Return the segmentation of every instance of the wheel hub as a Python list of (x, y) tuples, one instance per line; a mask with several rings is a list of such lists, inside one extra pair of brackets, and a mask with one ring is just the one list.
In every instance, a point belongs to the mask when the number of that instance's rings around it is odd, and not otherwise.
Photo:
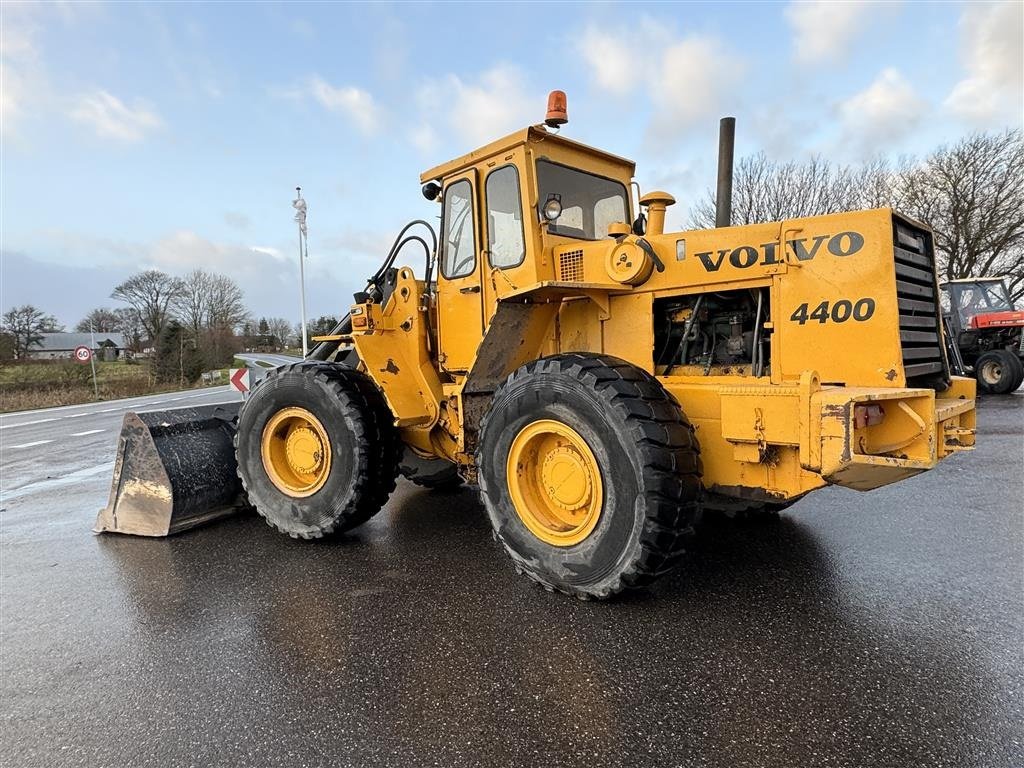
[(552, 502), (567, 512), (574, 512), (586, 504), (591, 494), (593, 484), (588, 471), (584, 457), (571, 447), (559, 447), (548, 453), (544, 460), (542, 471), (542, 482)]
[(290, 431), (286, 439), (286, 455), (290, 466), (298, 473), (312, 473), (322, 464), (323, 445), (315, 431), (308, 427), (299, 427)]
[(276, 412), (267, 422), (261, 438), (261, 458), (269, 479), (279, 490), (290, 497), (300, 498), (309, 496), (321, 489), (329, 477), (332, 458), (331, 444), (326, 430), (318, 418), (305, 408), (289, 407)]
[(599, 465), (590, 448), (581, 435), (569, 426), (555, 420), (539, 420), (524, 427), (511, 443), (506, 469), (509, 494), (517, 515), (530, 532), (546, 543), (556, 546), (572, 546), (586, 539), (597, 525), (603, 503), (603, 487)]
[(993, 386), (999, 383), (1002, 375), (1002, 367), (998, 362), (992, 361), (985, 364), (982, 368), (982, 376), (986, 383)]

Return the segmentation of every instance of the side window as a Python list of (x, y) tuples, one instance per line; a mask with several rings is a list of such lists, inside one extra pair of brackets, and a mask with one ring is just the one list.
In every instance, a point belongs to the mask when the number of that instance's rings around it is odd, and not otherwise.
[(444, 205), (443, 209), (444, 227), (442, 273), (447, 279), (470, 275), (476, 268), (476, 252), (472, 206), (472, 187), (468, 180), (460, 180), (449, 185), (444, 193)]
[(486, 200), (488, 219), (488, 238), (489, 260), (492, 267), (505, 268), (516, 266), (521, 263), (525, 257), (525, 250), (519, 180), (517, 170), (512, 166), (506, 166), (489, 173), (486, 182)]

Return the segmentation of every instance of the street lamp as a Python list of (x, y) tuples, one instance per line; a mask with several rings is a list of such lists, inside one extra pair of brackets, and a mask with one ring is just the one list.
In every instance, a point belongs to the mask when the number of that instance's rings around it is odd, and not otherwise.
[(308, 243), (306, 219), (307, 213), (307, 204), (301, 195), (301, 187), (296, 186), (297, 197), (292, 204), (297, 211), (294, 220), (298, 223), (299, 233), (300, 298), (300, 304), (303, 358), (308, 356), (308, 343), (305, 302), (304, 271), (304, 261), (308, 256)]

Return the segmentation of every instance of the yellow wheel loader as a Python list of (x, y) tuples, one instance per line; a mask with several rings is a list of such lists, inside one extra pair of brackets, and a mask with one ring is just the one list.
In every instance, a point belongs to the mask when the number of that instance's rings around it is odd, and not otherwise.
[[(421, 174), (424, 196), (441, 207), (440, 240), (424, 221), (410, 223), (333, 334), (321, 338), (307, 360), (271, 372), (254, 390), (239, 413), (234, 439), (238, 473), (249, 501), (271, 526), (294, 537), (313, 538), (357, 526), (382, 509), (400, 470), (423, 485), (475, 482), (496, 536), (518, 570), (550, 590), (596, 599), (649, 583), (676, 564), (703, 508), (737, 512), (778, 509), (829, 483), (863, 491), (914, 476), (975, 442), (974, 381), (951, 376), (945, 350), (931, 230), (886, 208), (746, 226), (729, 226), (732, 122), (723, 120), (716, 229), (666, 232), (667, 192), (652, 191), (635, 199), (634, 163), (558, 135), (566, 120), (564, 94), (554, 92), (545, 124), (527, 128)], [(120, 478), (97, 528), (135, 533), (131, 512), (121, 503), (119, 525), (110, 524)], [(395, 260), (407, 245), (422, 247), (426, 264), (421, 278)], [(202, 522), (188, 501), (168, 513)]]

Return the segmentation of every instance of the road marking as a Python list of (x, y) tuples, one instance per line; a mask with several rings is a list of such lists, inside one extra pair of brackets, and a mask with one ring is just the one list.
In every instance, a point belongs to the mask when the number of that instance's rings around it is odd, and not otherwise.
[(97, 413), (106, 413), (121, 410), (121, 408), (108, 408), (110, 409), (105, 409), (97, 411)]
[[(50, 408), (32, 409), (4, 414), (0, 414), (0, 419), (4, 419), (35, 415), (44, 412), (50, 413), (58, 411), (64, 411), (70, 409), (88, 407), (95, 404), (80, 404), (58, 406)], [(230, 388), (226, 383), (205, 388), (194, 397), (221, 394)], [(134, 408), (136, 401), (150, 398), (154, 395), (142, 395), (131, 398), (125, 398), (105, 402), (110, 403), (124, 403), (124, 408)]]
[(51, 417), (53, 418), (48, 418), (31, 421), (15, 424), (0, 425), (0, 429), (4, 429), (39, 424), (47, 422), (56, 421), (58, 417)]
[(72, 472), (64, 476), (35, 482), (10, 491), (4, 491), (3, 496), (4, 503), (15, 499), (57, 487), (72, 485), (92, 476), (113, 472), (114, 462), (108, 463)]
[(69, 436), (73, 437), (84, 436), (99, 433), (106, 431), (105, 429), (94, 429), (92, 430), (88, 430), (81, 432), (77, 433), (73, 433)]
[(53, 442), (52, 438), (45, 440), (35, 441), (18, 445), (8, 446), (8, 448), (13, 449), (21, 449), (45, 444)]
[(63, 417), (61, 418), (76, 418), (89, 415), (88, 411), (82, 413), (74, 414)]

